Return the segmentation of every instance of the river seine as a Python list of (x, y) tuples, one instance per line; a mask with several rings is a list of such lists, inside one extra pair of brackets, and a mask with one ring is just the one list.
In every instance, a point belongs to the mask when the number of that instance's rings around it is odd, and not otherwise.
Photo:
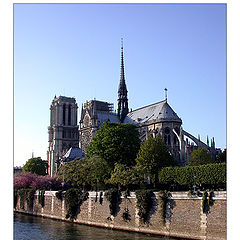
[(60, 221), (56, 220), (33, 216), (15, 213), (14, 216), (14, 240), (143, 240), (152, 239), (171, 240), (175, 238), (160, 237), (152, 235), (148, 235), (137, 233), (132, 233), (121, 231), (107, 229), (94, 227), (83, 225)]

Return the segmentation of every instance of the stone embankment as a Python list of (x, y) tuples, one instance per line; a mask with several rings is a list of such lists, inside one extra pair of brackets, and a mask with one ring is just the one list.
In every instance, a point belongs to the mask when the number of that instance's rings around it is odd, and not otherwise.
[[(98, 197), (96, 198), (96, 192), (89, 192), (89, 198), (81, 205), (77, 219), (73, 222), (84, 224), (114, 229), (139, 232), (175, 237), (190, 239), (204, 239), (219, 240), (226, 239), (226, 192), (215, 192), (213, 199), (214, 200), (213, 204), (209, 209), (208, 213), (203, 213), (202, 206), (202, 198), (197, 196), (193, 197), (189, 197), (187, 192), (172, 192), (167, 201), (165, 219), (163, 219), (162, 211), (159, 206), (159, 200), (156, 192), (153, 203), (153, 206), (149, 215), (148, 223), (142, 223), (139, 218), (138, 214), (138, 210), (136, 206), (136, 197), (134, 192), (131, 192), (130, 196), (126, 198), (122, 197), (119, 206), (116, 216), (110, 216), (109, 203), (103, 195), (103, 201), (99, 201), (100, 192), (97, 193)], [(37, 191), (34, 197), (33, 208), (29, 209), (27, 202), (20, 208), (19, 198), (15, 209), (13, 211), (24, 213), (51, 218), (67, 221), (65, 218), (66, 214), (66, 207), (64, 198), (61, 200), (55, 197), (56, 191), (45, 191), (45, 203), (43, 208), (38, 201), (38, 193)], [(127, 221), (122, 217), (127, 208), (128, 209), (129, 219)]]

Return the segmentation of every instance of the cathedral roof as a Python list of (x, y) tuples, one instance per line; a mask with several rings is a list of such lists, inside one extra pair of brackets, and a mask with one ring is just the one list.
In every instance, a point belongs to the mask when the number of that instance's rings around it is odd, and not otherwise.
[(181, 120), (167, 102), (167, 100), (162, 100), (164, 101), (159, 102), (140, 108), (128, 113), (125, 119), (124, 118), (124, 123), (130, 123), (139, 124), (146, 123), (153, 120), (164, 121), (168, 120), (169, 121), (176, 121), (181, 122)]
[(114, 113), (103, 112), (101, 111), (97, 111), (96, 113), (98, 121), (98, 123), (99, 125), (103, 123), (104, 122), (110, 121), (111, 122), (116, 123), (120, 122), (118, 115)]
[(75, 148), (71, 147), (63, 157), (63, 161), (71, 161), (77, 158), (83, 158), (84, 156), (84, 154), (80, 148), (76, 148), (75, 146)]

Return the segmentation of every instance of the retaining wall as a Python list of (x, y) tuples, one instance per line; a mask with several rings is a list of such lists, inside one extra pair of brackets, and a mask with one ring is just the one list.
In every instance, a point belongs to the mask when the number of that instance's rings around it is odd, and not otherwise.
[[(110, 216), (109, 203), (103, 195), (103, 200), (100, 205), (99, 198), (100, 192), (97, 193), (98, 197), (96, 202), (96, 192), (89, 192), (89, 198), (80, 206), (80, 212), (74, 222), (84, 224), (108, 228), (154, 234), (191, 239), (206, 239), (217, 240), (226, 239), (226, 192), (214, 192), (214, 204), (210, 207), (210, 211), (206, 214), (202, 211), (202, 197), (188, 197), (186, 192), (172, 192), (166, 207), (166, 217), (164, 222), (161, 212), (158, 207), (157, 193), (155, 194), (153, 206), (150, 213), (148, 224), (143, 224), (140, 220), (138, 214), (138, 210), (136, 207), (136, 198), (135, 193), (131, 192), (131, 195), (127, 199), (122, 197), (120, 202), (118, 211), (116, 216)], [(43, 209), (38, 202), (38, 192), (35, 193), (33, 207), (31, 210), (25, 201), (24, 209), (20, 209), (20, 200), (18, 200), (15, 211), (29, 214), (68, 221), (70, 221), (65, 219), (66, 213), (66, 209), (65, 200), (60, 200), (55, 197), (56, 191), (45, 191), (45, 203)], [(125, 210), (126, 207), (129, 211), (130, 221), (125, 221), (122, 217), (122, 215)]]

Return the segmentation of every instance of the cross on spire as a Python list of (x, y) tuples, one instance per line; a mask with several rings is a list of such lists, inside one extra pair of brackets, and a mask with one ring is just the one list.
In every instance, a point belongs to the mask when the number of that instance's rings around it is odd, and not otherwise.
[(164, 89), (165, 93), (165, 100), (167, 100), (167, 90), (168, 92), (167, 88)]

